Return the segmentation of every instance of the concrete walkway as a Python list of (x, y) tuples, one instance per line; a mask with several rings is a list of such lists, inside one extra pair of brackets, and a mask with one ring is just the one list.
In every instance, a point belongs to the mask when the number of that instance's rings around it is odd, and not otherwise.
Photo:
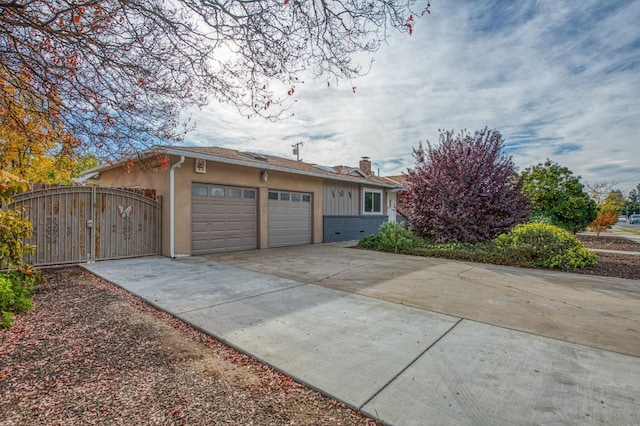
[(640, 234), (632, 232), (628, 229), (624, 227), (620, 226), (614, 225), (612, 231), (611, 231), (613, 235), (623, 237), (640, 244)]
[(87, 269), (302, 382), (390, 425), (597, 424), (640, 424), (640, 282), (403, 256), (352, 249), (338, 243), (169, 260), (155, 257), (104, 262), (86, 265)]

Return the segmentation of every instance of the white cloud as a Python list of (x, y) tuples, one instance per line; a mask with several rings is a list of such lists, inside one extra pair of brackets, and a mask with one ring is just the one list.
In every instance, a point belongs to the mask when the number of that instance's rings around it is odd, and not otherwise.
[(361, 156), (369, 156), (383, 174), (397, 174), (413, 164), (411, 149), (421, 141), (438, 142), (438, 129), (477, 130), (486, 126), (501, 130), (517, 165), (522, 168), (550, 159), (568, 167), (587, 182), (616, 181), (625, 193), (640, 182), (640, 25), (640, 2), (611, 1), (505, 2), (469, 2), (433, 2), (431, 15), (421, 19), (413, 35), (395, 34), (378, 53), (370, 74), (352, 82), (327, 85), (326, 81), (308, 81), (298, 87), (293, 117), (274, 123), (255, 118), (249, 120), (227, 105), (212, 105), (193, 114), (198, 128), (185, 139), (190, 143), (251, 149), (291, 157), (291, 144), (303, 141), (302, 158), (306, 161), (330, 165), (356, 164)]

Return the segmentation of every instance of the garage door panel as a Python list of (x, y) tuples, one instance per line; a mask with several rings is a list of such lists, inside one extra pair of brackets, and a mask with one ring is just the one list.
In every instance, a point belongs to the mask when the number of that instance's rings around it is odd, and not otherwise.
[(204, 233), (208, 230), (208, 223), (203, 223), (199, 222), (197, 223), (193, 223), (192, 228), (192, 235), (194, 235)]
[(203, 215), (208, 215), (209, 213), (209, 204), (201, 202), (194, 202), (192, 205), (192, 214)]
[(301, 245), (312, 243), (312, 211), (311, 194), (294, 193), (286, 191), (270, 191), (268, 203), (268, 237), (269, 247), (275, 247)]
[[(255, 188), (240, 188), (211, 184), (196, 184), (200, 187), (207, 186), (207, 196), (192, 196), (192, 229), (191, 238), (192, 254), (196, 255), (200, 254), (257, 249), (257, 206), (255, 196), (251, 198), (230, 198), (222, 195), (255, 194)], [(205, 193), (199, 189), (198, 193)], [(219, 190), (224, 187), (224, 191)]]

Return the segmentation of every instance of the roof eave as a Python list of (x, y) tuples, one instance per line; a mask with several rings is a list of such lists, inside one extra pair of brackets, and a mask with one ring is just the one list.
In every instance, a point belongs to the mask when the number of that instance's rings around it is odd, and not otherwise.
[(171, 147), (162, 147), (160, 151), (169, 155), (183, 156), (205, 160), (260, 169), (265, 170), (276, 171), (326, 179), (348, 182), (355, 182), (389, 188), (394, 188), (398, 185), (390, 183), (389, 184), (362, 179), (345, 178), (338, 174), (334, 176), (331, 174), (317, 173), (280, 166), (267, 163), (259, 163), (251, 161), (247, 161), (227, 158), (208, 154), (196, 153), (192, 151)]
[[(338, 181), (359, 183), (388, 188), (396, 188), (397, 184), (377, 182), (365, 179), (352, 178), (350, 179), (338, 174), (334, 176), (328, 173), (317, 173), (280, 166), (267, 163), (261, 163), (227, 158), (209, 154), (198, 153), (188, 150), (181, 150), (180, 148), (163, 146), (155, 146), (144, 152), (142, 156), (155, 152), (163, 153), (169, 155), (182, 156), (227, 164), (249, 167), (258, 169), (290, 173), (306, 176)], [(125, 162), (119, 162), (115, 163), (106, 163), (86, 170), (80, 173), (80, 176), (90, 175), (121, 166)]]

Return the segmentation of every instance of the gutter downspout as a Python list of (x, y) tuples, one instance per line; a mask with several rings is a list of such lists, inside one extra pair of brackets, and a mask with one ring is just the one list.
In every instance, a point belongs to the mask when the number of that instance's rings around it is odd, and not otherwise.
[(181, 156), (180, 161), (171, 166), (170, 171), (170, 258), (173, 259), (175, 258), (175, 197), (175, 170), (180, 167), (185, 161), (185, 156)]

